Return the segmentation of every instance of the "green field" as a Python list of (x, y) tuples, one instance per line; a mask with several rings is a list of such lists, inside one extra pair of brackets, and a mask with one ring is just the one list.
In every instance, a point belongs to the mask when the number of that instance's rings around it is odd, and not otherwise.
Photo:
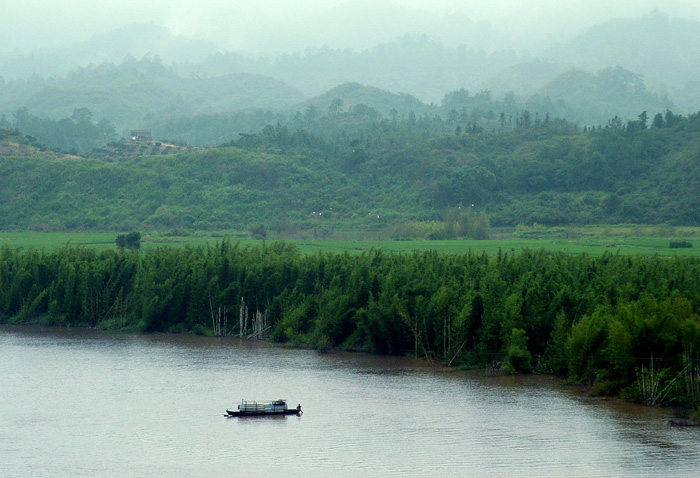
[[(341, 253), (347, 251), (351, 253), (377, 248), (388, 251), (434, 250), (441, 253), (485, 252), (490, 255), (497, 254), (499, 250), (505, 252), (527, 249), (543, 249), (573, 254), (585, 253), (594, 256), (606, 253), (627, 255), (700, 256), (700, 228), (685, 228), (661, 229), (657, 227), (594, 226), (567, 230), (565, 234), (556, 228), (527, 234), (528, 237), (514, 237), (511, 231), (497, 231), (499, 239), (483, 240), (332, 240), (284, 239), (285, 242), (297, 245), (302, 253), (312, 253), (320, 250)], [(0, 246), (20, 247), (24, 249), (53, 250), (69, 245), (103, 249), (115, 248), (116, 233), (34, 232), (0, 232)], [(262, 244), (261, 240), (251, 239), (240, 233), (217, 233), (199, 232), (184, 236), (176, 236), (153, 232), (142, 232), (141, 248), (145, 250), (163, 246), (181, 247), (186, 245), (199, 246), (220, 242), (225, 238), (242, 245)], [(694, 246), (689, 248), (670, 248), (671, 241), (686, 241)]]

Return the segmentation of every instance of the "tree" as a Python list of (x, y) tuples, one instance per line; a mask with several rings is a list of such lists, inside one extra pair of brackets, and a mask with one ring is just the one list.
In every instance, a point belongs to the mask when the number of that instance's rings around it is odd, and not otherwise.
[(409, 127), (413, 127), (415, 126), (417, 121), (415, 112), (412, 110), (410, 110), (408, 116), (407, 123)]
[(619, 116), (615, 115), (614, 117), (609, 120), (606, 126), (606, 129), (618, 131), (624, 129), (623, 121), (622, 120)]
[(669, 110), (667, 110), (664, 116), (665, 124), (666, 127), (672, 127), (679, 123), (679, 122), (683, 120), (683, 116), (681, 115), (676, 115)]
[(448, 113), (446, 121), (446, 124), (451, 125), (457, 124), (459, 120), (459, 115), (455, 109), (451, 109)]
[(75, 109), (71, 118), (73, 120), (79, 125), (91, 123), (92, 119), (92, 112), (87, 108), (84, 107)]
[(627, 134), (633, 134), (639, 131), (643, 131), (643, 130), (647, 129), (648, 116), (646, 111), (644, 111), (638, 115), (638, 120), (634, 121), (632, 120), (628, 121), (626, 130)]
[(529, 110), (524, 110), (520, 116), (516, 119), (516, 124), (519, 129), (529, 129), (531, 126), (531, 114)]
[(114, 126), (110, 121), (103, 119), (98, 122), (96, 126), (97, 130), (102, 142), (108, 143), (114, 140), (117, 136), (116, 130)]
[(117, 235), (115, 242), (117, 247), (121, 248), (134, 249), (140, 249), (141, 233), (136, 231), (129, 232), (131, 233)]
[(318, 116), (318, 109), (313, 105), (309, 105), (305, 111), (303, 117), (306, 123), (310, 124), (315, 122), (317, 120)]
[(598, 87), (602, 94), (607, 98), (616, 99), (624, 98), (637, 95), (646, 91), (642, 75), (634, 73), (619, 66), (601, 69), (598, 73)]
[(518, 328), (512, 328), (510, 335), (506, 339), (506, 356), (502, 368), (505, 373), (510, 373), (530, 371), (532, 369), (531, 362), (531, 355), (527, 347), (528, 338), (525, 330)]
[(328, 116), (339, 116), (343, 111), (344, 104), (343, 100), (339, 98), (334, 98), (331, 102), (328, 108)]
[(126, 235), (125, 242), (126, 248), (133, 249), (140, 249), (141, 233), (136, 231), (132, 231)]
[(647, 111), (644, 111), (638, 115), (638, 119), (641, 127), (641, 129), (647, 129), (648, 124), (648, 116)]
[(28, 108), (24, 107), (17, 110), (14, 114), (15, 120), (14, 125), (15, 129), (23, 132), (27, 134), (31, 134), (30, 128), (32, 123), (33, 123), (34, 117), (29, 113)]
[(257, 239), (265, 239), (267, 236), (267, 232), (265, 226), (262, 224), (259, 224), (252, 226), (250, 231), (252, 238)]
[(454, 108), (461, 107), (470, 102), (471, 100), (468, 90), (462, 88), (446, 94), (445, 94), (442, 100), (442, 105), (445, 107)]
[(504, 95), (504, 99), (503, 101), (506, 111), (504, 112), (508, 113), (512, 113), (515, 108), (516, 102), (517, 104), (517, 99), (515, 94), (513, 91), (509, 91)]
[(488, 239), (490, 234), (490, 222), (488, 216), (483, 212), (478, 215), (474, 229), (474, 238), (482, 240)]
[(367, 105), (363, 103), (359, 103), (350, 108), (350, 115), (351, 115), (357, 118), (361, 118), (370, 120), (375, 121), (381, 117), (381, 114), (374, 108)]

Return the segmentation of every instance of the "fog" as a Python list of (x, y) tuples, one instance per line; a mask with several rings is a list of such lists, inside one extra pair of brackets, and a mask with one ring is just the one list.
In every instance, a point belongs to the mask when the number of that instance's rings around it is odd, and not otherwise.
[(0, 53), (26, 53), (38, 50), (47, 51), (87, 40), (94, 36), (134, 23), (147, 23), (165, 27), (173, 34), (211, 42), (219, 50), (243, 51), (258, 54), (301, 50), (326, 46), (337, 48), (367, 48), (408, 33), (423, 33), (440, 38), (446, 44), (460, 44), (485, 49), (510, 48), (535, 50), (544, 44), (564, 40), (588, 27), (611, 18), (641, 16), (658, 8), (674, 18), (698, 19), (698, 2), (686, 0), (533, 0), (371, 0), (215, 0), (52, 0), (27, 0), (13, 4), (10, 15), (7, 10), (0, 20)]
[[(426, 104), (440, 104), (446, 93), (460, 89), (490, 92), (496, 99), (513, 92), (524, 102), (542, 97), (559, 105), (541, 105), (542, 110), (589, 122), (601, 122), (617, 114), (635, 117), (644, 110), (695, 112), (700, 104), (700, 66), (696, 58), (700, 45), (699, 0), (368, 0), (120, 0), (24, 0), (0, 18), (0, 114), (11, 115), (24, 106), (35, 114), (58, 118), (71, 114), (76, 104), (85, 105), (98, 117), (125, 127), (138, 124), (147, 109), (152, 116), (183, 108), (178, 98), (206, 90), (211, 98), (193, 97), (190, 112), (234, 111), (250, 108), (290, 108), (352, 82), (396, 94), (407, 94)], [(138, 79), (157, 89), (122, 112), (120, 99), (113, 104), (82, 93), (87, 86), (118, 98), (133, 91), (119, 93), (120, 87), (134, 80), (121, 77), (134, 61), (140, 61), (142, 70), (153, 60), (155, 67)], [(623, 68), (622, 76), (644, 79), (636, 94), (601, 99), (596, 107), (590, 107), (591, 93), (613, 90), (608, 86), (593, 87), (604, 68)], [(186, 79), (220, 78), (220, 84), (196, 84)], [(179, 78), (164, 83), (158, 64)], [(345, 102), (371, 102), (365, 92)], [(116, 64), (123, 69), (102, 75)], [(385, 100), (386, 112), (396, 104)], [(223, 87), (235, 83), (235, 92)], [(142, 101), (160, 102), (142, 106)]]

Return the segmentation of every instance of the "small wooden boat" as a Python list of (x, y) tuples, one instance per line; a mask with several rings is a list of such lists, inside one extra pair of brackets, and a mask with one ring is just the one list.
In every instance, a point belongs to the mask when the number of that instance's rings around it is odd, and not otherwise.
[(258, 401), (241, 400), (243, 401), (237, 406), (237, 410), (226, 409), (227, 416), (239, 416), (237, 417), (250, 416), (277, 415), (299, 415), (303, 414), (300, 403), (296, 408), (289, 408), (287, 404), (286, 400), (278, 399), (280, 400), (258, 402)]

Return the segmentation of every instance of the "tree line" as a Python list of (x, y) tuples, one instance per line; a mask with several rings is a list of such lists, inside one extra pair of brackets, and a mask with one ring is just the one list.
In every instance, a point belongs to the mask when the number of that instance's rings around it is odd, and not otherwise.
[[(14, 117), (14, 128), (22, 133), (35, 137), (48, 146), (66, 152), (74, 154), (85, 154), (116, 139), (117, 135), (114, 126), (107, 120), (94, 121), (92, 112), (86, 107), (76, 108), (70, 118), (63, 118), (58, 120), (40, 117), (30, 113), (26, 107), (16, 110)], [(6, 119), (0, 122), (0, 127), (7, 127), (9, 123)]]
[(598, 257), (530, 250), (489, 255), (469, 252), (450, 255), (432, 252), (394, 253), (372, 250), (356, 254), (317, 253), (303, 256), (292, 244), (276, 243), (242, 247), (226, 240), (211, 247), (159, 248), (146, 252), (125, 248), (103, 251), (71, 247), (52, 252), (5, 248), (0, 249), (0, 320), (11, 323), (38, 323), (54, 326), (80, 326), (116, 330), (267, 337), (274, 341), (313, 347), (334, 347), (400, 355), (409, 354), (454, 366), (489, 367), (507, 372), (552, 372), (592, 386), (597, 393), (623, 396), (652, 404), (673, 403), (698, 404), (700, 381), (700, 260), (689, 258), (630, 257), (608, 254)]

